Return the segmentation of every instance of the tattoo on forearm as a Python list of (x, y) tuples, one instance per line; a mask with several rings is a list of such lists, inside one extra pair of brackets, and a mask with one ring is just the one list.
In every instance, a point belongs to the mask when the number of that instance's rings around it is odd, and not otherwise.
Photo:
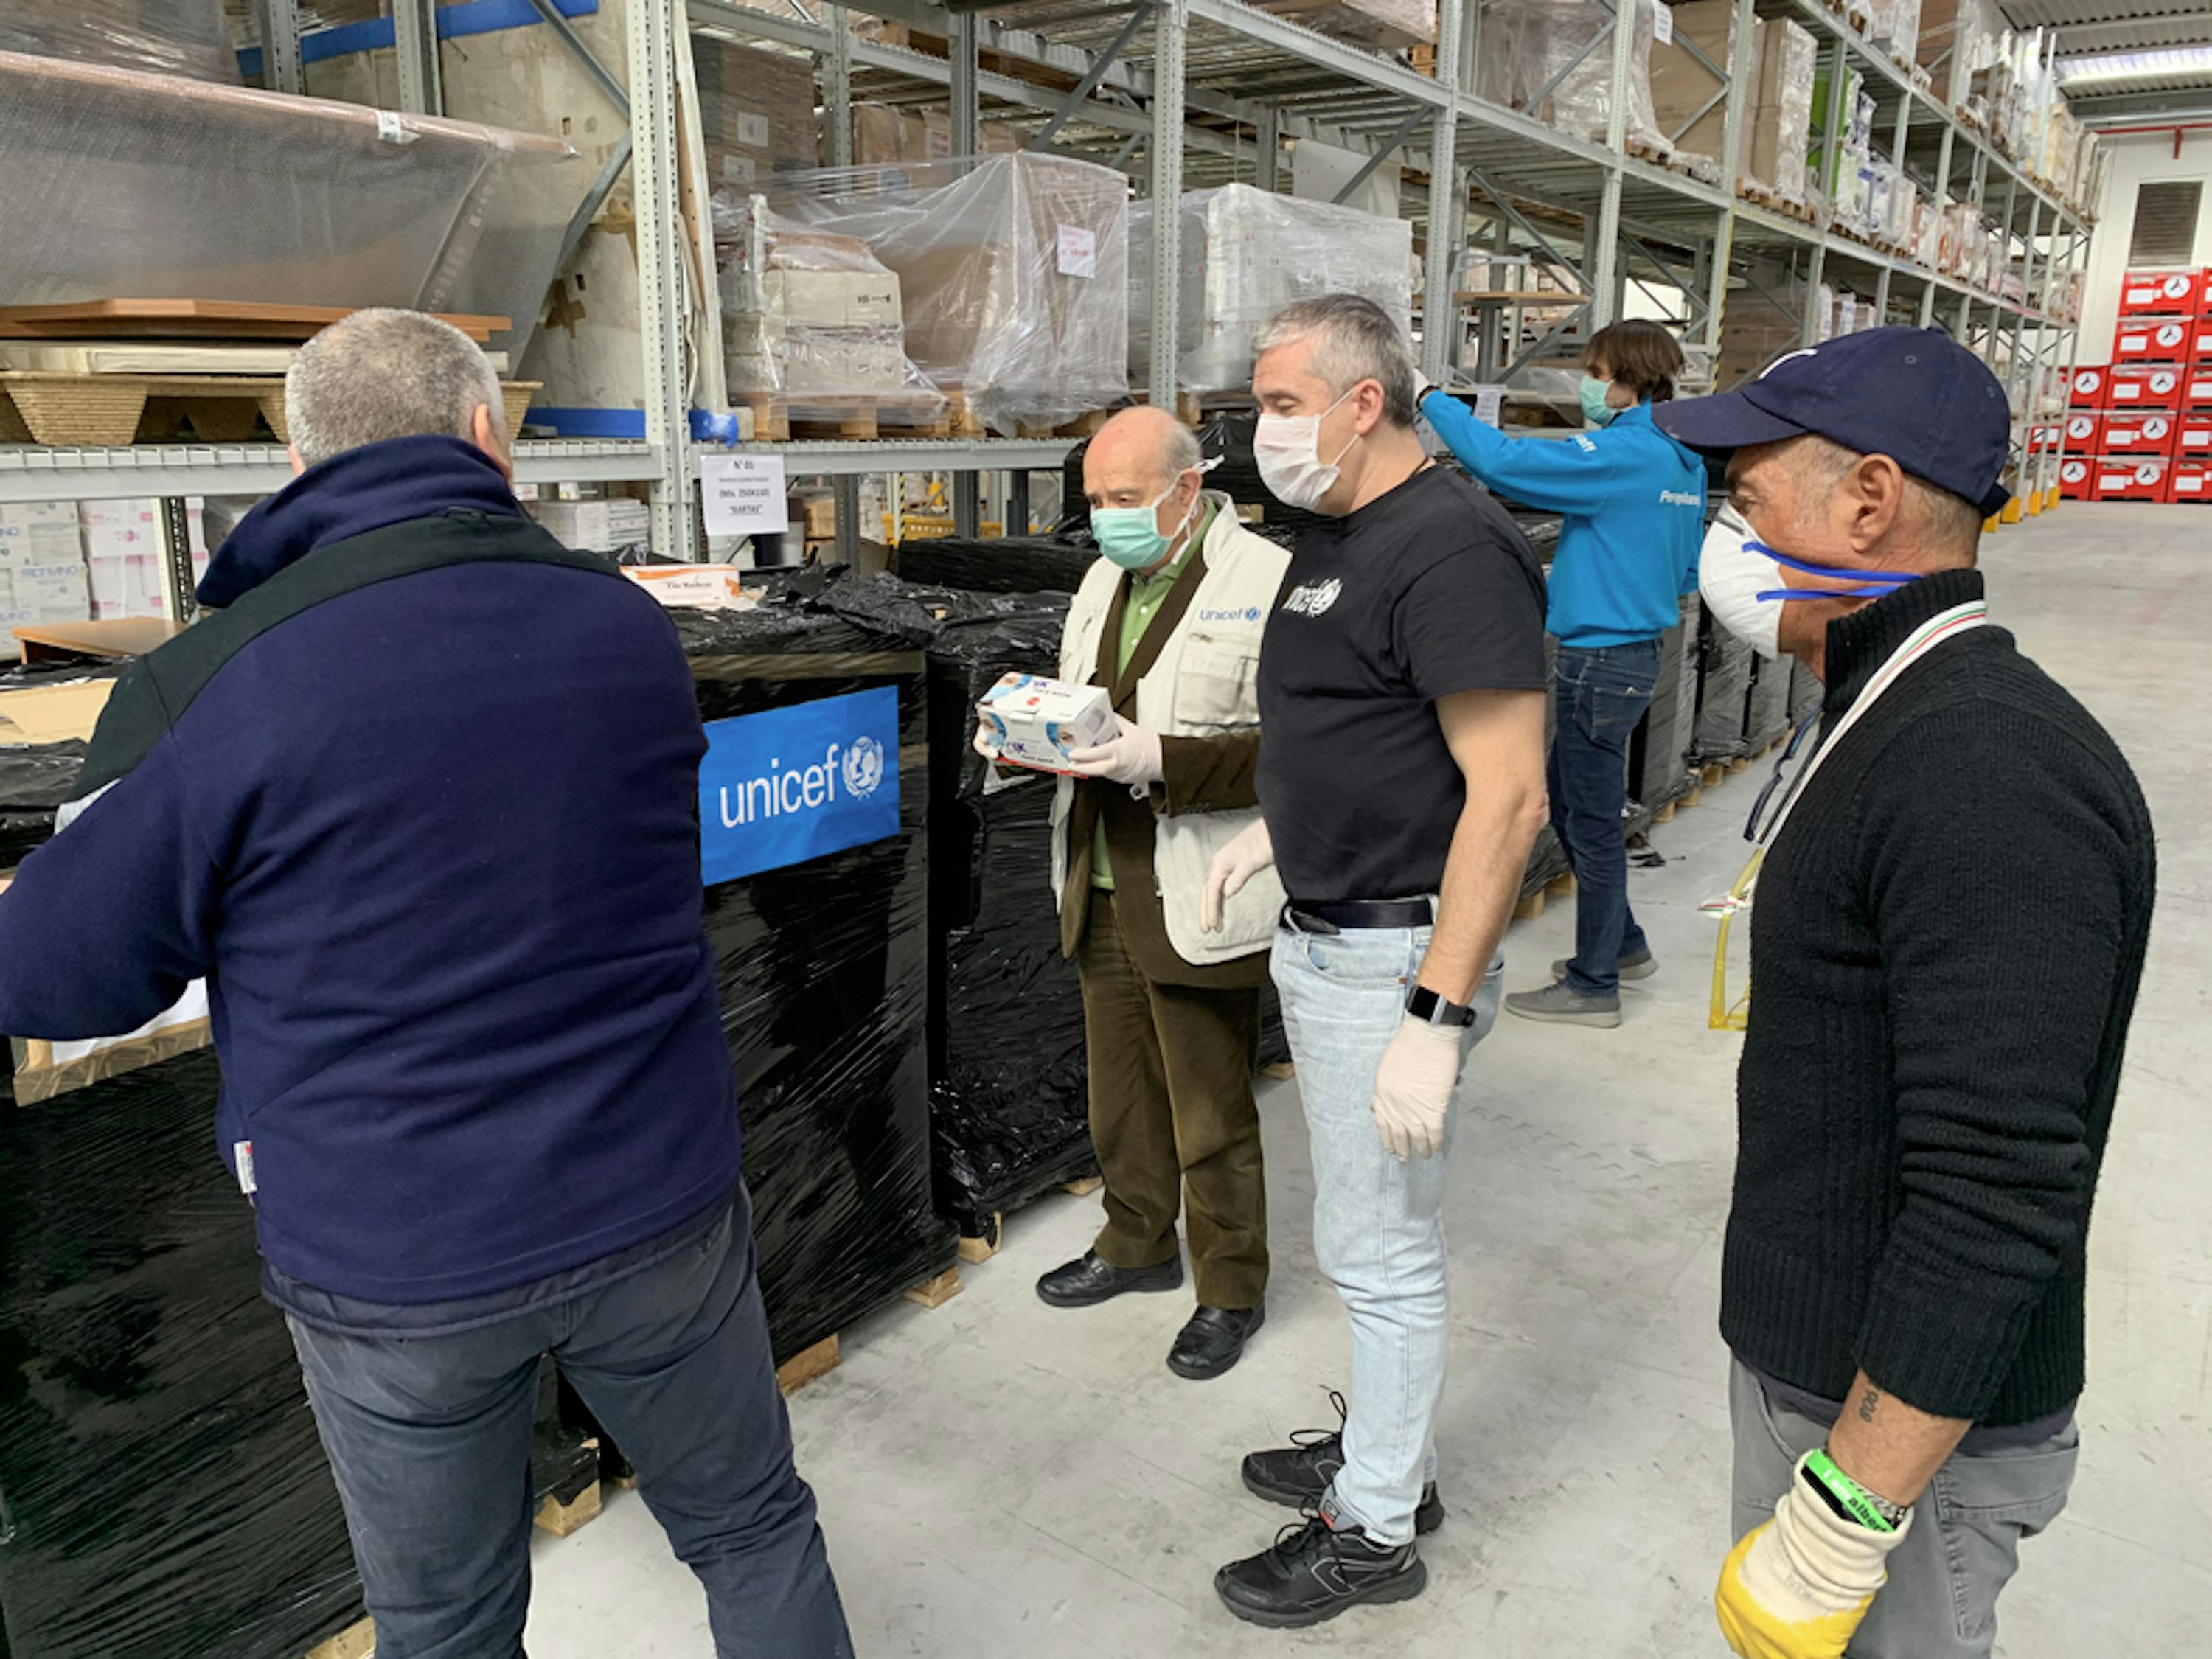
[(1878, 1389), (1869, 1386), (1859, 1401), (1856, 1413), (1863, 1423), (1871, 1423), (1874, 1419), (1881, 1397)]

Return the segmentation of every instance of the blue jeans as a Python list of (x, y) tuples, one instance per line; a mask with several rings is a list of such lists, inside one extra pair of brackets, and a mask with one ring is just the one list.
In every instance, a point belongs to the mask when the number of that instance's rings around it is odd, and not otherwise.
[(1556, 662), (1556, 729), (1547, 769), (1551, 819), (1577, 880), (1576, 951), (1567, 965), (1566, 983), (1579, 994), (1603, 998), (1618, 994), (1620, 959), (1649, 948), (1628, 903), (1622, 814), (1627, 799), (1626, 772), (1630, 740), (1651, 698), (1661, 659), (1661, 642), (1655, 641), (1590, 649), (1561, 645)]
[(705, 1588), (718, 1659), (850, 1659), (853, 1650), (809, 1488), (795, 1472), (788, 1420), (775, 1374), (756, 1270), (749, 1202), (742, 1192), (728, 1217), (670, 1258), (598, 1288), (466, 1328), (416, 1335), (341, 1334), (289, 1319), (320, 1437), (337, 1479), (381, 1659), (519, 1659), (529, 1597), (532, 1498), (529, 1463), (540, 1356), (548, 1352), (636, 1468), (643, 1499)]
[[(1384, 1050), (1401, 1022), (1406, 994), (1429, 946), (1431, 929), (1358, 929), (1326, 936), (1285, 927), (1276, 933), (1271, 963), (1309, 1131), (1316, 1182), (1314, 1233), (1318, 1264), (1344, 1301), (1352, 1325), (1351, 1382), (1342, 1468), (1324, 1504), (1326, 1513), (1363, 1527), (1372, 1540), (1393, 1545), (1411, 1540), (1422, 1485), (1436, 1473), (1433, 1426), (1444, 1382), (1448, 1346), (1445, 1243), (1442, 1221), (1445, 1154), (1401, 1163), (1382, 1143), (1371, 1111), (1375, 1079)], [(1480, 1018), (1464, 1037), (1463, 1055), (1491, 1030), (1499, 1004), (1504, 962), (1494, 959), (1474, 1000)], [(1456, 1110), (1445, 1121), (1447, 1152)]]

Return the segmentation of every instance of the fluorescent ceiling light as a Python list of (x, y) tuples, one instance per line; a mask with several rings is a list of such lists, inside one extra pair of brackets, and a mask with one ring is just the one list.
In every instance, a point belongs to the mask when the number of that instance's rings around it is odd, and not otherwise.
[(2212, 74), (2212, 45), (2149, 51), (2116, 52), (2059, 58), (2055, 65), (2059, 83), (2068, 88), (2103, 82), (2190, 76)]

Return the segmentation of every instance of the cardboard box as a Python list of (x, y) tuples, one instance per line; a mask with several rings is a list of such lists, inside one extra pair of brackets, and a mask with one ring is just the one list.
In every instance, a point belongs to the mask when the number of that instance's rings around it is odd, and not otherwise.
[[(917, 163), (945, 159), (952, 154), (950, 114), (945, 108), (904, 110), (864, 101), (853, 106), (854, 152), (855, 165), (871, 166)], [(979, 125), (980, 151), (983, 154), (1012, 154), (1024, 147), (1020, 131), (1000, 122), (985, 121)]]
[(2175, 461), (2170, 471), (2166, 499), (2174, 503), (2212, 503), (2212, 459), (2180, 459)]
[(2069, 406), (2077, 409), (2100, 409), (2109, 406), (2109, 368), (2105, 365), (2079, 367), (2074, 370), (2069, 388)]
[(778, 173), (813, 169), (822, 165), (811, 56), (769, 51), (696, 35), (692, 41), (710, 188), (732, 187), (742, 190), (765, 187)]
[(2175, 363), (2185, 362), (2193, 331), (2190, 321), (2179, 319), (2149, 319), (2120, 321), (2116, 331), (2113, 356), (2114, 363), (2153, 362)]
[(2114, 410), (2141, 409), (2176, 410), (2179, 405), (2186, 372), (2180, 366), (2164, 363), (2115, 367), (2110, 377), (2109, 406)]
[(82, 556), (76, 504), (69, 502), (33, 502), (27, 503), (0, 503), (0, 565), (41, 565), (68, 562)]
[(1660, 132), (1679, 150), (1716, 158), (1722, 153), (1726, 82), (1692, 50), (1692, 46), (1724, 70), (1730, 63), (1759, 61), (1764, 71), (1764, 38), (1768, 25), (1753, 18), (1750, 46), (1740, 56), (1734, 43), (1735, 0), (1684, 0), (1672, 7), (1673, 40), (1654, 40), (1649, 64), (1653, 110)]
[(2104, 418), (2098, 411), (2087, 410), (2070, 410), (2063, 426), (2063, 453), (2071, 455), (2090, 456), (2103, 453), (2102, 435)]
[(2205, 272), (2194, 269), (2130, 270), (2124, 274), (2118, 314), (2124, 317), (2163, 314), (2196, 316), (2202, 313)]
[(1016, 673), (1006, 676), (978, 702), (978, 712), (997, 732), (1000, 744), (999, 757), (1005, 763), (1042, 770), (1060, 771), (1073, 751), (1101, 744), (1117, 729), (1107, 690), (1100, 687), (1075, 685), (1043, 677)]
[(2130, 458), (2147, 455), (2165, 455), (2171, 451), (2176, 434), (2178, 416), (2166, 411), (2127, 414), (2115, 411), (2106, 417), (2102, 438), (2103, 453), (2108, 457)]
[(613, 498), (594, 501), (538, 501), (530, 507), (532, 516), (564, 545), (584, 550), (608, 552), (647, 538), (650, 529), (650, 508), (646, 503), (626, 498)]
[(763, 279), (769, 311), (780, 316), (787, 328), (852, 330), (899, 329), (902, 320), (898, 277), (885, 270), (871, 272), (799, 270), (772, 268)]
[(2059, 485), (2063, 499), (2092, 501), (2096, 499), (2096, 480), (2102, 465), (2101, 460), (2094, 458), (2069, 456), (2063, 459), (2059, 470)]
[(2130, 458), (2108, 456), (2099, 462), (2097, 476), (2097, 497), (2100, 501), (2160, 501), (2165, 498), (2166, 480), (2172, 464), (2169, 458), (2162, 456)]

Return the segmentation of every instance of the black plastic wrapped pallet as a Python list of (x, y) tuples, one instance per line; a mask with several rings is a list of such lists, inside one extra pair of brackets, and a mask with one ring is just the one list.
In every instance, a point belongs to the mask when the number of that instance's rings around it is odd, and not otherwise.
[(1087, 538), (1056, 535), (994, 538), (930, 538), (908, 540), (894, 551), (891, 565), (897, 574), (907, 581), (970, 592), (1016, 594), (1049, 592), (1073, 593), (1099, 555)]
[(1696, 595), (1685, 595), (1680, 600), (1680, 620), (1662, 635), (1661, 663), (1650, 706), (1632, 743), (1630, 775), (1632, 797), (1647, 810), (1655, 811), (1685, 794), (1692, 779), (1686, 756), (1695, 705), (1698, 602)]
[(263, 1300), (251, 1212), (215, 1153), (211, 1121), (220, 1075), (213, 1053), (203, 1049), (33, 1105), (0, 1111), (0, 1485), (9, 1523), (0, 1541), (0, 1614), (12, 1659), (80, 1659), (126, 1653), (210, 1659), (292, 1659), (361, 1616), (361, 1599), (344, 1522), (282, 1317)]
[(930, 1029), (933, 1160), (938, 1204), (968, 1234), (988, 1236), (991, 1219), (1097, 1168), (1088, 1128), (1085, 1028), (1077, 969), (1061, 954), (1060, 918), (1050, 881), (1052, 778), (1034, 773), (1002, 777), (972, 750), (975, 703), (1006, 672), (1054, 672), (1069, 605), (1066, 593), (997, 594), (918, 585), (888, 577), (836, 586), (819, 601), (839, 613), (926, 645), (929, 670), (932, 995)]
[(1790, 722), (1793, 727), (1821, 708), (1825, 698), (1825, 688), (1816, 675), (1802, 662), (1793, 659), (1790, 701)]
[(763, 1297), (778, 1361), (836, 1332), (862, 1313), (939, 1272), (954, 1258), (954, 1230), (936, 1215), (932, 1199), (926, 1024), (928, 1001), (927, 702), (922, 654), (900, 636), (834, 615), (809, 602), (830, 585), (831, 573), (811, 571), (765, 581), (771, 600), (751, 612), (673, 611), (693, 666), (702, 716), (711, 723), (884, 687), (897, 693), (897, 835), (707, 887), (705, 910), (739, 1092)]
[(1766, 659), (1754, 654), (1745, 715), (1744, 752), (1755, 755), (1787, 733), (1790, 722), (1790, 700), (1794, 658)]
[(1715, 623), (1709, 612), (1701, 617), (1699, 657), (1700, 667), (1697, 715), (1689, 747), (1689, 759), (1694, 766), (1736, 758), (1744, 753), (1745, 717), (1753, 653), (1752, 647)]

